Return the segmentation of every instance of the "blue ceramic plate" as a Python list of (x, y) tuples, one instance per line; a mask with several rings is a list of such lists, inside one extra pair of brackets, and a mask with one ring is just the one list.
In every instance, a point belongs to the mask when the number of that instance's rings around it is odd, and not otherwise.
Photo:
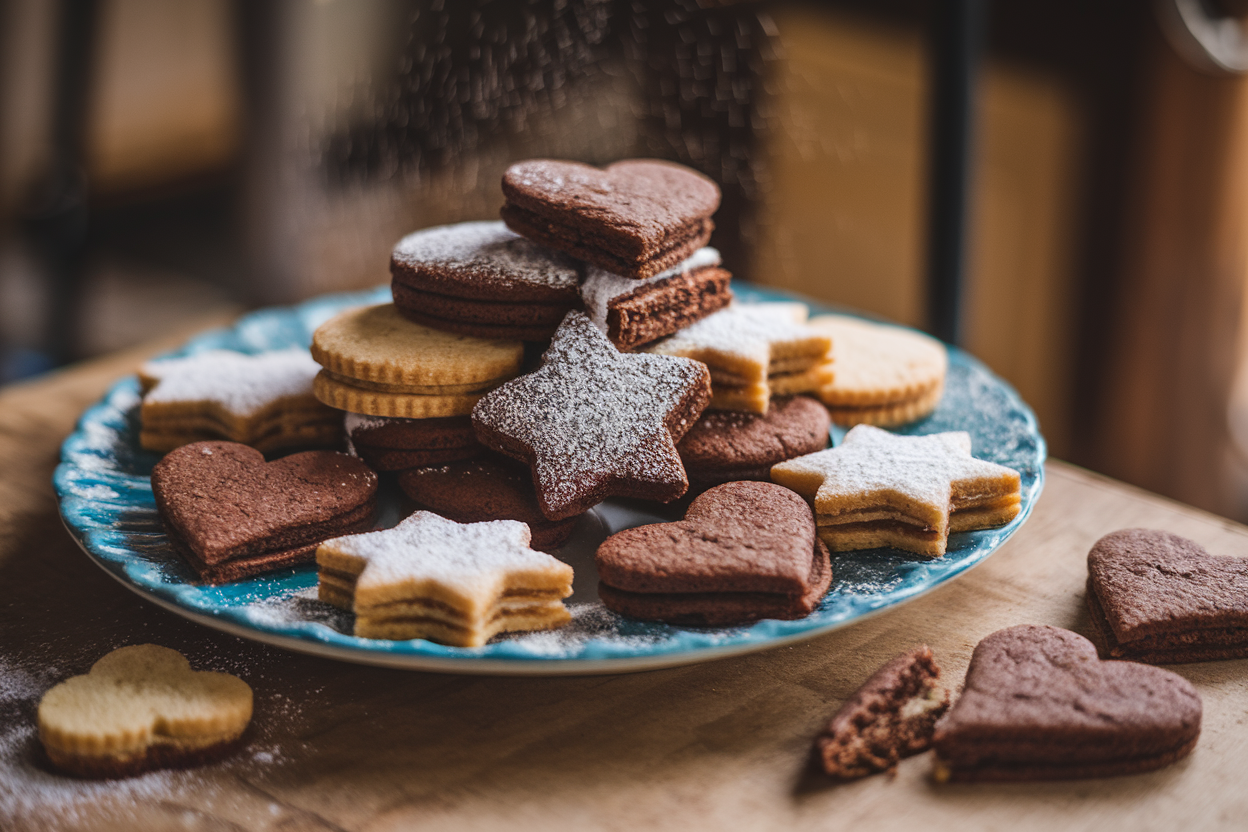
[[(159, 457), (141, 450), (138, 443), (139, 387), (133, 375), (120, 381), (82, 417), (75, 432), (65, 442), (54, 482), (65, 524), (76, 541), (101, 568), (141, 596), (187, 618), (230, 633), (291, 649), (356, 662), (428, 670), (506, 674), (575, 674), (621, 672), (690, 663), (767, 648), (820, 634), (898, 605), (956, 577), (988, 557), (1023, 525), (1041, 491), (1046, 450), (1033, 413), (1011, 388), (968, 354), (951, 348), (946, 391), (937, 412), (900, 432), (922, 434), (952, 430), (970, 431), (975, 455), (1019, 470), (1022, 480), (1022, 512), (1006, 527), (951, 535), (946, 556), (927, 561), (897, 550), (883, 549), (833, 555), (833, 588), (815, 613), (799, 621), (764, 621), (745, 627), (697, 629), (634, 621), (609, 612), (597, 601), (593, 551), (605, 536), (626, 527), (680, 518), (681, 509), (629, 501), (607, 501), (586, 515), (559, 556), (574, 566), (573, 623), (557, 631), (502, 637), (481, 648), (453, 648), (422, 640), (390, 641), (352, 637), (350, 616), (316, 600), (316, 568), (307, 565), (220, 587), (200, 585), (171, 549), (161, 528), (149, 482), (150, 470)], [(240, 319), (234, 327), (201, 334), (174, 354), (181, 355), (222, 348), (251, 353), (309, 344), (313, 329), (344, 307), (390, 300), (385, 288), (369, 292), (319, 298), (294, 307), (262, 310)], [(783, 299), (777, 293), (737, 286), (737, 296), (746, 301)], [(383, 500), (382, 525), (392, 525), (400, 518), (392, 495)]]

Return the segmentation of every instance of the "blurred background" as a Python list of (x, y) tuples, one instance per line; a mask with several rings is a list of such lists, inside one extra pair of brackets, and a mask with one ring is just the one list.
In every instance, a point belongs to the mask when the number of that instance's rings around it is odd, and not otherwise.
[[(0, 0), (0, 383), (13, 383), (225, 313), (385, 282), (390, 248), (403, 233), (423, 226), (498, 216), (500, 174), (512, 160), (545, 155), (600, 164), (631, 155), (673, 158), (711, 175), (725, 190), (714, 241), (736, 276), (917, 326), (930, 326), (928, 265), (934, 108), (933, 35), (946, 0), (851, 0), (752, 2), (717, 0), (271, 0)], [(1243, 3), (1235, 0), (1050, 0), (1027, 3), (983, 0), (984, 26), (972, 121), (961, 343), (1014, 385), (1036, 410), (1053, 455), (1236, 519), (1248, 519), (1248, 349), (1244, 284), (1248, 274), (1248, 86)]]

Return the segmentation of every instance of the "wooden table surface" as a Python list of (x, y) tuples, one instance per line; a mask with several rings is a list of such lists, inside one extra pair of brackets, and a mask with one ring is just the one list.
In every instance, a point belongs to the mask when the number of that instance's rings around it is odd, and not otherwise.
[[(1248, 553), (1248, 528), (1051, 461), (1045, 490), (1028, 525), (986, 563), (918, 600), (851, 627), (792, 646), (698, 665), (629, 675), (570, 678), (496, 678), (382, 670), (313, 658), (237, 639), (190, 623), (140, 599), (91, 564), (61, 527), (50, 479), (60, 444), (80, 412), (115, 378), (133, 370), (145, 351), (134, 351), (0, 391), (0, 829), (390, 830), (395, 829), (863, 829), (904, 830), (1244, 828), (1248, 823), (1248, 661), (1177, 666), (1204, 697), (1204, 731), (1192, 757), (1161, 772), (1105, 780), (1046, 784), (936, 786), (929, 781), (929, 754), (903, 762), (897, 774), (834, 786), (809, 767), (810, 740), (843, 700), (883, 661), (920, 641), (932, 645), (950, 683), (959, 684), (975, 642), (1001, 627), (1042, 622), (1089, 633), (1084, 607), (1085, 553), (1100, 535), (1125, 526), (1152, 526), (1188, 535), (1219, 555)], [(46, 767), (36, 738), (33, 715), (42, 692), (119, 645), (157, 642), (184, 652), (197, 667), (231, 671), (249, 682), (257, 695), (255, 717), (246, 749), (227, 761), (191, 771), (154, 773), (124, 781), (91, 783), (64, 778)]]

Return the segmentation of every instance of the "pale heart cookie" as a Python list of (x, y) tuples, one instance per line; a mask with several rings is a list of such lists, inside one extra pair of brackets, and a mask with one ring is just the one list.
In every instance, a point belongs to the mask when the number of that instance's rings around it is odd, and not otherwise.
[(899, 327), (878, 324), (847, 316), (827, 315), (810, 319), (809, 326), (828, 335), (833, 340), (826, 365), (834, 371), (831, 380), (815, 388), (818, 396), (827, 406), (834, 422), (841, 425), (870, 424), (889, 426), (910, 422), (930, 414), (939, 405), (948, 365), (947, 350), (941, 342), (924, 334)]
[(40, 702), (37, 716), (41, 742), (53, 764), (64, 771), (86, 777), (123, 777), (158, 767), (192, 765), (224, 755), (240, 739), (252, 716), (253, 699), (250, 687), (237, 677), (219, 672), (194, 672), (185, 658), (177, 651), (151, 644), (118, 648), (97, 661), (88, 674), (71, 678), (50, 689)]
[(349, 310), (328, 321), (313, 333), (312, 357), (324, 368), (313, 385), (317, 398), (331, 407), (365, 415), (404, 418), (428, 418), (468, 415), (481, 395), (519, 372), (524, 353), (521, 341), (488, 339), (446, 332), (406, 320), (391, 303)]
[(802, 375), (822, 363), (832, 343), (829, 337), (804, 325), (808, 312), (804, 303), (733, 304), (646, 348), (647, 352), (691, 358), (706, 363), (710, 369), (712, 382), (712, 408), (766, 413), (773, 390), (769, 380), (773, 376), (783, 376), (783, 394), (793, 394), (815, 389), (829, 379), (827, 372)]
[(140, 441), (143, 449), (165, 453), (182, 445), (201, 440), (225, 439), (246, 444), (266, 452), (283, 448), (332, 446), (341, 442), (340, 414), (318, 401), (313, 393), (313, 381), (319, 368), (305, 349), (291, 349), (253, 355), (223, 350), (210, 350), (187, 357), (148, 361), (138, 370), (144, 394), (140, 412)]
[(1015, 470), (972, 457), (970, 435), (960, 431), (918, 436), (902, 436), (862, 424), (851, 429), (840, 446), (777, 464), (771, 468), (772, 479), (813, 501), (820, 536), (834, 552), (890, 546), (935, 558), (945, 553), (949, 533), (999, 526), (1013, 519), (1021, 508), (1020, 477)]
[(692, 426), (709, 401), (709, 375), (705, 366), (694, 360), (665, 356), (619, 352), (584, 313), (573, 311), (563, 321), (537, 371), (507, 383), (483, 397), (473, 412), (473, 424), (481, 443), (530, 465), (541, 509), (549, 520), (561, 520), (584, 512), (610, 495), (670, 501), (684, 495), (689, 483), (675, 444)]
[(460, 524), (426, 511), (418, 511), (391, 529), (331, 539), (322, 543), (317, 552), (319, 599), (355, 613), (354, 634), (359, 637), (401, 640), (423, 638), (454, 646), (479, 647), (500, 632), (552, 629), (568, 622), (572, 618), (561, 600), (572, 594), (573, 569), (553, 557), (529, 548), (530, 536), (527, 525), (513, 520)]

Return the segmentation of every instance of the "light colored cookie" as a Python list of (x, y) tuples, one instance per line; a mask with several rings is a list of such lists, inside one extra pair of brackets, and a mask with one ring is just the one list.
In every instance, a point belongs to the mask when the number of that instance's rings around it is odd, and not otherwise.
[(364, 389), (346, 384), (331, 377), (324, 371), (314, 380), (314, 390), (318, 399), (333, 408), (363, 415), (404, 418), (432, 418), (470, 414), (476, 403), (485, 392), (457, 393), (444, 395), (383, 392)]
[(123, 776), (158, 766), (191, 763), (225, 750), (242, 735), (252, 716), (252, 691), (244, 681), (225, 673), (192, 671), (186, 659), (177, 651), (151, 644), (120, 647), (97, 661), (88, 674), (71, 678), (47, 691), (38, 708), (39, 736), (51, 760), (60, 769), (87, 776)]
[(456, 646), (479, 647), (499, 632), (553, 628), (569, 622), (570, 615), (561, 601), (572, 593), (573, 569), (553, 557), (529, 548), (530, 534), (526, 524), (509, 520), (459, 524), (427, 511), (418, 511), (392, 529), (336, 538), (322, 543), (317, 552), (320, 599), (356, 613), (355, 635), (370, 638), (407, 639), (424, 638)]
[(392, 392), (404, 388), (459, 387), (477, 384), (477, 389), (513, 377), (520, 371), (524, 345), (519, 341), (485, 339), (451, 333), (414, 323), (402, 317), (392, 303), (348, 310), (322, 324), (313, 335), (311, 351), (314, 359), (337, 377), (384, 385)]
[[(945, 553), (949, 532), (1001, 525), (1016, 516), (1021, 507), (1019, 474), (1015, 470), (971, 457), (971, 440), (966, 432), (951, 432), (917, 436), (900, 436), (865, 424), (852, 428), (839, 446), (772, 466), (772, 479), (813, 501), (821, 538), (834, 550), (892, 546), (935, 558)], [(951, 514), (962, 516), (951, 523)]]
[(914, 399), (897, 403), (857, 407), (840, 407), (826, 406), (834, 423), (848, 428), (858, 424), (867, 424), (882, 427), (891, 427), (909, 423), (925, 417), (935, 411), (941, 400), (943, 393), (943, 384), (938, 384), (930, 390)]
[(333, 445), (340, 435), (331, 425), (341, 416), (317, 400), (313, 393), (313, 380), (320, 368), (304, 349), (291, 349), (253, 355), (223, 350), (210, 350), (188, 357), (150, 361), (140, 367), (139, 378), (145, 393), (140, 411), (140, 443), (145, 449), (164, 452), (196, 440), (227, 439), (267, 450), (305, 445)]
[(646, 352), (690, 358), (701, 361), (713, 369), (729, 373), (748, 383), (765, 382), (773, 363), (787, 370), (799, 369), (824, 357), (832, 344), (829, 337), (804, 325), (808, 311), (803, 303), (778, 303), (734, 304), (701, 320), (646, 348)]
[(798, 371), (780, 372), (769, 375), (768, 382), (772, 395), (779, 396), (793, 395), (813, 392), (832, 382), (835, 374), (834, 369), (831, 365), (819, 364), (804, 370)]
[(771, 394), (770, 387), (765, 382), (740, 386), (712, 383), (712, 391), (708, 409), (713, 410), (739, 411), (764, 415), (768, 412)]
[(938, 340), (912, 330), (870, 322), (848, 316), (826, 315), (810, 319), (808, 326), (831, 337), (832, 345), (829, 357), (834, 364), (835, 378), (820, 389), (818, 395), (831, 408), (895, 405), (924, 399), (943, 384), (948, 362), (946, 347)]

